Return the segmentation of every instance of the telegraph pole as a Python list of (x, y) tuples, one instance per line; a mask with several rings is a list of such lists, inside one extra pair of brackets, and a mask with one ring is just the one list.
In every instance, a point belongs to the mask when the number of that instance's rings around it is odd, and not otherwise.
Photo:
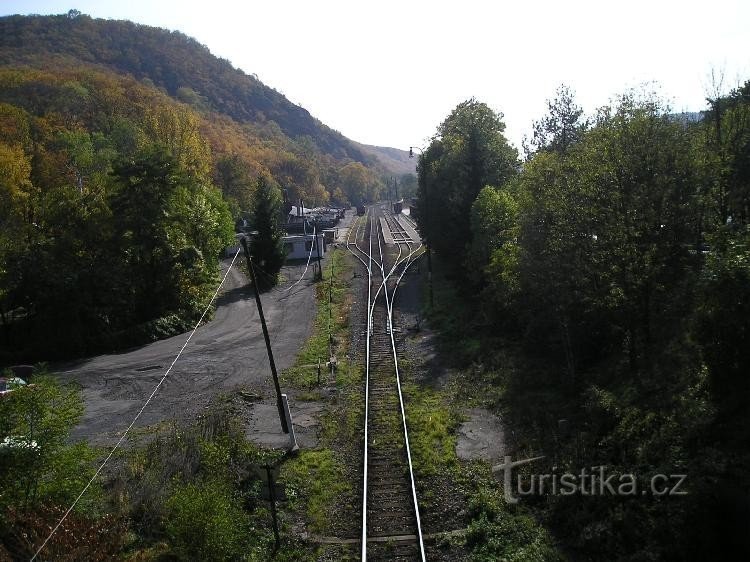
[(242, 237), (240, 240), (243, 247), (251, 277), (257, 308), (261, 322), (271, 371), (277, 397), (277, 406), (283, 432), (289, 434), (289, 429), (287, 423), (281, 395), (281, 391), (271, 346), (270, 339), (264, 315), (257, 282), (252, 261), (248, 247), (246, 238)]
[(314, 223), (314, 228), (313, 232), (314, 238), (314, 243), (317, 249), (318, 269), (318, 278), (322, 280), (322, 273), (321, 250), (319, 240), (319, 233), (318, 226), (319, 224), (317, 220)]

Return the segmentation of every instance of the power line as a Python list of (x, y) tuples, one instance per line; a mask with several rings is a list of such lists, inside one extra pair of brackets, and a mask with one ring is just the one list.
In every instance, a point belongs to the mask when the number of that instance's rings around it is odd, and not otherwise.
[(284, 291), (289, 291), (302, 281), (308, 269), (312, 255), (313, 247), (317, 244), (318, 240), (317, 239), (316, 228), (314, 225), (313, 234), (313, 243), (311, 243), (310, 249), (307, 262), (305, 269), (299, 279), (292, 285)]
[(152, 392), (123, 434), (81, 492), (56, 525), (33, 556), (29, 562), (33, 562), (41, 552), (52, 537), (86, 492), (116, 451), (155, 395), (171, 371), (197, 330), (225, 282), (237, 257), (241, 251), (239, 247), (222, 280), (192, 331), (175, 358)]
[(258, 272), (262, 274), (271, 284), (271, 285), (275, 284), (277, 280), (277, 276), (272, 275), (260, 267), (257, 263), (253, 262), (254, 269)]

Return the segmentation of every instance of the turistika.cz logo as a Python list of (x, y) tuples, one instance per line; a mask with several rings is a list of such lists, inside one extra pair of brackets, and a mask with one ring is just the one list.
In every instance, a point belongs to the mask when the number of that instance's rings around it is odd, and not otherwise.
[(608, 474), (605, 466), (584, 468), (578, 473), (558, 472), (557, 467), (553, 467), (552, 472), (544, 474), (531, 474), (524, 480), (519, 473), (513, 480), (513, 468), (545, 458), (543, 456), (515, 461), (509, 456), (504, 456), (504, 463), (493, 466), (492, 471), (496, 474), (502, 472), (505, 498), (507, 502), (513, 504), (518, 503), (520, 496), (547, 495), (563, 495), (604, 496), (602, 495), (625, 496), (651, 495), (656, 496), (678, 496), (688, 494), (683, 488), (686, 474), (657, 474), (645, 479), (640, 479), (634, 474), (626, 473), (622, 474), (612, 473)]

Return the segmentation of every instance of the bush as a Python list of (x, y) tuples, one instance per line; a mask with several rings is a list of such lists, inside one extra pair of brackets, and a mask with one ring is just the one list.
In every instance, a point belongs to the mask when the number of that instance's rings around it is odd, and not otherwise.
[(505, 504), (495, 491), (481, 488), (469, 503), (469, 510), (472, 520), (467, 529), (466, 544), (471, 551), (473, 560), (480, 562), (490, 562), (498, 560), (513, 561), (557, 561), (562, 558), (554, 549), (548, 534), (531, 516), (518, 513)]
[[(68, 444), (70, 432), (80, 418), (83, 408), (80, 392), (71, 386), (63, 386), (45, 374), (43, 369), (36, 369), (32, 384), (13, 391), (0, 400), (0, 442), (6, 439), (16, 445), (0, 448), (0, 517), (6, 508), (32, 509), (41, 504), (67, 504), (72, 502), (93, 473), (94, 450), (84, 443)], [(98, 497), (98, 487), (93, 487), (78, 508), (93, 509)]]
[(177, 489), (167, 502), (168, 515), (166, 525), (166, 530), (176, 554), (184, 560), (221, 561), (239, 559), (248, 546), (249, 522), (238, 497), (219, 483), (189, 484)]

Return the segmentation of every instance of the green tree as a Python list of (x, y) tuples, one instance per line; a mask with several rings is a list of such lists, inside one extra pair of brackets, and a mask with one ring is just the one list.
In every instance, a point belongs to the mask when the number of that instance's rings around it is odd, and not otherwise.
[(127, 161), (116, 164), (113, 172), (117, 183), (117, 188), (112, 194), (110, 204), (113, 214), (114, 240), (119, 250), (123, 277), (129, 279), (129, 284), (118, 284), (124, 310), (131, 309), (135, 322), (145, 322), (177, 308), (177, 294), (174, 274), (175, 252), (169, 238), (170, 224), (175, 220), (170, 205), (171, 200), (181, 183), (186, 180), (174, 158), (161, 147), (151, 147), (142, 152), (135, 161)]
[[(485, 282), (486, 269), (497, 252), (506, 252), (509, 245), (514, 245), (518, 232), (518, 204), (514, 196), (506, 189), (502, 190), (487, 186), (480, 192), (471, 209), (471, 222), (472, 238), (468, 262), (475, 283), (480, 286)], [(500, 272), (494, 271), (495, 276)]]
[(252, 208), (252, 204), (254, 193), (255, 183), (252, 179), (247, 165), (237, 153), (232, 155), (220, 157), (216, 164), (214, 178), (216, 184), (225, 196), (236, 204), (238, 211), (248, 211)]
[(712, 239), (714, 249), (708, 258), (701, 279), (700, 301), (697, 318), (697, 333), (709, 371), (712, 394), (725, 422), (732, 420), (746, 433), (750, 392), (750, 377), (747, 370), (750, 359), (750, 232), (746, 230), (740, 235), (731, 235), (726, 232), (715, 235)]
[(708, 227), (721, 227), (729, 222), (742, 225), (750, 224), (750, 80), (744, 86), (733, 91), (728, 96), (717, 96), (709, 101), (710, 109), (705, 116), (704, 164), (706, 168), (706, 175), (703, 188), (705, 202), (710, 212), (707, 217)]
[[(89, 191), (93, 188), (102, 186), (110, 169), (111, 163), (117, 154), (108, 145), (108, 141), (102, 133), (89, 134), (86, 130), (65, 130), (59, 134), (59, 142), (68, 156), (67, 167), (69, 173), (73, 176), (76, 187), (83, 193), (85, 187)], [(90, 182), (95, 184), (89, 187)]]
[(688, 302), (683, 292), (697, 268), (695, 253), (699, 212), (697, 178), (690, 131), (674, 121), (657, 101), (625, 95), (616, 107), (601, 110), (597, 123), (566, 155), (541, 151), (525, 167), (522, 184), (520, 276), (528, 319), (542, 332), (560, 333), (560, 344), (567, 352), (570, 373), (574, 372), (575, 356), (598, 357), (612, 349), (626, 349), (631, 372), (653, 368), (657, 341), (669, 340), (674, 334), (669, 319), (682, 315)]
[(557, 88), (555, 99), (547, 100), (548, 112), (543, 118), (533, 123), (533, 134), (528, 146), (524, 141), (524, 148), (528, 159), (534, 153), (540, 151), (550, 151), (562, 154), (566, 153), (570, 147), (580, 141), (589, 123), (582, 118), (583, 110), (575, 102), (575, 94), (567, 85), (562, 85)]
[(264, 177), (260, 176), (257, 181), (256, 195), (252, 212), (252, 226), (258, 233), (251, 245), (251, 255), (254, 261), (261, 269), (262, 274), (256, 275), (261, 288), (267, 288), (273, 283), (284, 262), (285, 258), (282, 239), (283, 233), (281, 226), (282, 201), (279, 189)]
[[(79, 391), (69, 386), (62, 386), (45, 374), (43, 370), (37, 369), (32, 385), (18, 388), (0, 400), (0, 463), (3, 477), (0, 481), (0, 518), (8, 508), (32, 509), (44, 503), (65, 504), (73, 500), (91, 473), (92, 451), (83, 444), (68, 444), (70, 432), (83, 414), (83, 405)], [(92, 505), (92, 498), (88, 497), (84, 505)]]
[[(505, 127), (501, 116), (490, 109), (487, 105), (472, 99), (458, 105), (439, 127), (437, 134), (419, 162), (418, 220), (421, 232), (437, 253), (452, 257), (449, 261), (453, 266), (453, 273), (460, 276), (471, 241), (470, 215), (472, 206), (481, 189), (487, 185), (501, 187), (518, 172), (517, 151), (509, 145), (503, 134)], [(465, 259), (454, 259), (460, 255)]]

